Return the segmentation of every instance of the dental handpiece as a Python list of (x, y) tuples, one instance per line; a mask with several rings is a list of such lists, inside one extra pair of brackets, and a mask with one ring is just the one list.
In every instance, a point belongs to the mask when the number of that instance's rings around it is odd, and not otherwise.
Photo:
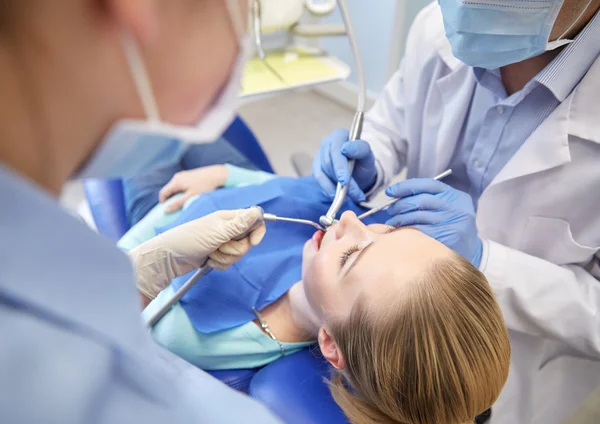
[[(353, 56), (358, 84), (358, 96), (356, 113), (350, 130), (349, 141), (355, 141), (361, 138), (364, 117), (364, 113), (366, 106), (366, 96), (367, 88), (365, 74), (356, 36), (350, 16), (346, 0), (337, 0), (338, 7), (343, 19), (351, 49)], [(319, 221), (321, 225), (327, 228), (334, 224), (337, 216), (347, 195), (348, 185), (344, 186), (338, 183), (334, 199), (326, 215), (320, 217)], [(352, 176), (354, 165), (354, 161), (349, 161), (350, 178)]]
[[(319, 222), (323, 227), (327, 228), (334, 224), (337, 216), (347, 196), (348, 188), (348, 184), (342, 187), (342, 184), (338, 183), (336, 189), (335, 197), (326, 215), (320, 217)], [(352, 125), (349, 137), (349, 141), (355, 141), (360, 139), (364, 118), (364, 114), (362, 111), (358, 111), (355, 116)], [(349, 174), (351, 177), (354, 169), (354, 161), (350, 160), (348, 164), (349, 166)]]
[[(147, 320), (146, 324), (148, 328), (152, 328), (177, 302), (202, 278), (212, 271), (214, 269), (205, 263), (193, 274), (161, 308)], [(259, 206), (253, 206), (259, 209), (260, 215), (256, 221), (249, 229), (239, 236), (235, 237), (233, 240), (239, 241), (244, 239), (264, 222), (264, 218), (265, 214), (263, 209)]]
[[(373, 208), (357, 217), (361, 220), (374, 214), (392, 205), (397, 202), (401, 198), (393, 198), (389, 200), (378, 206)], [(440, 180), (452, 174), (452, 170), (449, 169), (433, 178), (435, 180)]]

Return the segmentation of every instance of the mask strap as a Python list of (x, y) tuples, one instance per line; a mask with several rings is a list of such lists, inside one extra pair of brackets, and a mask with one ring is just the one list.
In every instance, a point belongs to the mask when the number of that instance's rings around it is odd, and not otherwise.
[[(234, 30), (239, 45), (246, 34), (245, 25), (247, 21), (243, 16), (240, 5), (240, 0), (226, 0), (226, 4), (229, 14)], [(252, 0), (248, 0), (248, 10), (251, 10), (251, 4)]]
[(122, 40), (128, 65), (134, 82), (147, 119), (150, 121), (160, 122), (160, 115), (150, 80), (137, 43), (128, 32), (123, 31)]
[(593, 2), (593, 0), (590, 0), (583, 10), (576, 19), (564, 33), (554, 41), (559, 41), (563, 39), (564, 36), (570, 32), (583, 16), (589, 7)]

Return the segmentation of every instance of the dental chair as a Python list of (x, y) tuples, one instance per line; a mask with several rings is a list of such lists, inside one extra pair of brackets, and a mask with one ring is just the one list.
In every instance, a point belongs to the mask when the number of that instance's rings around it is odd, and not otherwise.
[[(347, 424), (347, 420), (332, 398), (325, 381), (329, 374), (329, 367), (317, 350), (311, 348), (278, 360), (260, 369), (230, 370), (209, 372), (216, 378), (235, 389), (249, 394), (266, 405), (286, 423), (291, 424)], [(129, 226), (126, 215), (122, 180), (86, 180), (83, 184), (86, 197), (97, 231), (115, 241), (127, 232)], [(264, 171), (273, 173), (273, 168), (253, 133), (241, 118), (237, 118), (223, 136), (227, 140), (259, 168)]]

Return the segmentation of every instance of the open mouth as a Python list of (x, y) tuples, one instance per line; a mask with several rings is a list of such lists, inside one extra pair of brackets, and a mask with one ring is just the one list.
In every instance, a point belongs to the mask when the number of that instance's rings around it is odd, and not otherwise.
[(319, 250), (325, 233), (325, 232), (320, 230), (316, 232), (315, 232), (312, 238), (314, 248), (317, 252)]

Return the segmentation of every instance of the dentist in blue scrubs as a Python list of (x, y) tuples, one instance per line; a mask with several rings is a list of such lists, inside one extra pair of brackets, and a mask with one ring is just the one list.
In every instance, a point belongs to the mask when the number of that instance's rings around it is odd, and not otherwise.
[(186, 230), (167, 234), (162, 243), (141, 250), (132, 260), (59, 207), (57, 199), (64, 183), (72, 177), (119, 177), (139, 172), (164, 145), (138, 142), (140, 133), (166, 135), (157, 139), (205, 142), (217, 139), (233, 119), (242, 68), (248, 55), (248, 0), (180, 0), (158, 1), (136, 0), (1, 0), (0, 5), (0, 266), (0, 420), (4, 423), (145, 423), (274, 423), (278, 422), (266, 409), (154, 344), (141, 321), (138, 288), (187, 272), (205, 261), (218, 268), (226, 268), (262, 239), (264, 225), (238, 243), (231, 240), (247, 231), (257, 218), (255, 210), (222, 211), (191, 223)]
[[(422, 10), (408, 35), (404, 60), (365, 119), (362, 141), (347, 143), (348, 132), (339, 129), (324, 140), (312, 170), (324, 191), (333, 196), (336, 183), (349, 184), (349, 195), (360, 202), (386, 186), (386, 195), (400, 199), (389, 211), (389, 225), (414, 226), (463, 255), (483, 271), (496, 294), (511, 335), (512, 356), (510, 378), (492, 411), (491, 424), (561, 424), (600, 382), (600, 0), (440, 0)], [(441, 183), (430, 178), (451, 167), (453, 174)], [(393, 177), (406, 168), (408, 180), (389, 186)], [(351, 177), (348, 166), (348, 158), (357, 160)]]

